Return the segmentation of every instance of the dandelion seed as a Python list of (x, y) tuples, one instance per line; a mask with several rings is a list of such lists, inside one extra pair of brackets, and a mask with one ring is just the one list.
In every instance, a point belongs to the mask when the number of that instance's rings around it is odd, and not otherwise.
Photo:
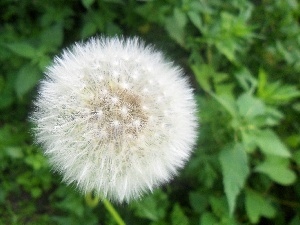
[(129, 39), (117, 38), (94, 38), (84, 43), (76, 44), (54, 60), (46, 73), (46, 77), (41, 83), (34, 110), (30, 119), (36, 124), (34, 130), (37, 141), (43, 148), (55, 170), (61, 173), (65, 182), (75, 184), (83, 193), (94, 192), (106, 198), (119, 202), (126, 202), (138, 198), (144, 193), (170, 180), (184, 164), (188, 160), (195, 142), (197, 125), (196, 116), (196, 107), (192, 91), (183, 75), (182, 70), (165, 60), (162, 54), (151, 47), (145, 45), (136, 38)]

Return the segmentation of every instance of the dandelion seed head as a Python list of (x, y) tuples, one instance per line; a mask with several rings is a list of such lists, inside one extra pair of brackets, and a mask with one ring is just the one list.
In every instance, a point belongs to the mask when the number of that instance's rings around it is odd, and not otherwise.
[(181, 70), (165, 59), (161, 53), (144, 44), (136, 38), (126, 39), (116, 38), (97, 38), (91, 39), (85, 43), (78, 43), (55, 59), (53, 63), (47, 70), (45, 79), (41, 82), (38, 96), (34, 104), (35, 109), (31, 117), (36, 126), (34, 130), (37, 142), (41, 144), (53, 167), (62, 174), (65, 182), (75, 184), (83, 193), (94, 191), (100, 195), (118, 202), (126, 202), (138, 198), (144, 193), (170, 180), (187, 161), (191, 153), (196, 137), (197, 122), (196, 117), (196, 106), (191, 89)]

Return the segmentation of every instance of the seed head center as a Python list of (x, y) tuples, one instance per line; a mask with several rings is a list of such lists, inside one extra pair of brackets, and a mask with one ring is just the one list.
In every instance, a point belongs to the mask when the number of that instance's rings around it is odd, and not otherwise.
[(148, 114), (143, 105), (142, 97), (130, 89), (124, 88), (119, 84), (114, 82), (105, 82), (105, 84), (98, 94), (94, 97), (92, 101), (89, 101), (89, 104), (92, 108), (93, 119), (96, 119), (97, 128), (100, 132), (101, 138), (108, 141), (117, 141), (124, 138), (131, 139), (137, 137), (139, 133), (143, 130), (147, 123), (148, 119)]

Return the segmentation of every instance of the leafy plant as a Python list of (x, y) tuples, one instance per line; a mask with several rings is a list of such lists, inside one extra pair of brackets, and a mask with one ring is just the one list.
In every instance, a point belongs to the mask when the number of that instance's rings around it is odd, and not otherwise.
[(58, 175), (52, 173), (38, 146), (34, 145), (30, 133), (30, 125), (27, 121), (37, 89), (38, 82), (50, 61), (63, 47), (94, 35), (112, 35), (139, 36), (166, 52), (170, 58), (181, 64), (192, 82), (199, 107), (199, 140), (186, 168), (181, 171), (181, 176), (173, 180), (169, 185), (159, 188), (139, 201), (115, 207), (127, 224), (175, 225), (180, 224), (196, 225), (227, 224), (282, 224), (295, 225), (300, 223), (299, 185), (300, 147), (299, 96), (300, 46), (299, 3), (295, 0), (258, 1), (236, 0), (227, 1), (217, 0), (173, 0), (137, 1), (133, 0), (29, 1), (2, 0), (0, 4), (0, 161), (0, 224), (116, 224), (100, 203), (94, 208), (87, 205), (83, 197), (71, 187), (66, 187)]

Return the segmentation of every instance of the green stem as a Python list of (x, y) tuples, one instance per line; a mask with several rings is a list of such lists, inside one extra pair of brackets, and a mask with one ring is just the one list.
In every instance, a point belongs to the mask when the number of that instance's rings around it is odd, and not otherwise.
[(119, 225), (126, 225), (125, 223), (120, 216), (111, 203), (106, 199), (102, 199), (103, 201), (103, 203), (106, 208), (113, 217), (117, 223)]

